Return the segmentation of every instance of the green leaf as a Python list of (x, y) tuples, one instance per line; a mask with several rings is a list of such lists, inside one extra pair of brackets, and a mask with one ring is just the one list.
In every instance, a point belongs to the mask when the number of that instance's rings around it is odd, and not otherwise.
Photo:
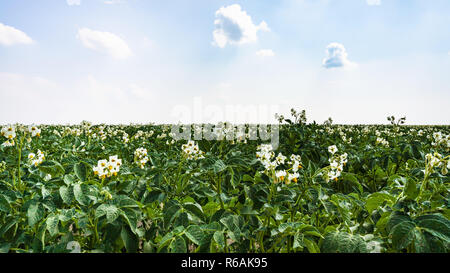
[(395, 201), (395, 197), (394, 197), (387, 193), (381, 192), (377, 192), (372, 194), (367, 198), (366, 204), (366, 208), (367, 210), (370, 214), (375, 210), (381, 207), (382, 204), (386, 202), (387, 204), (392, 205)]
[(96, 209), (95, 214), (96, 218), (99, 218), (105, 215), (106, 215), (107, 223), (112, 223), (118, 218), (120, 214), (119, 210), (116, 206), (109, 204), (102, 204)]
[(58, 230), (59, 216), (57, 215), (51, 215), (53, 216), (49, 216), (46, 221), (46, 227), (49, 232), (51, 236), (56, 236), (54, 235), (58, 234)]
[(253, 177), (252, 177), (249, 175), (245, 174), (243, 177), (243, 181), (246, 182), (253, 182), (254, 181)]
[(78, 202), (78, 203), (82, 205), (86, 205), (89, 203), (89, 199), (87, 198), (86, 193), (88, 192), (87, 185), (80, 183), (78, 183), (73, 186), (73, 190), (75, 198)]
[(10, 243), (0, 243), (0, 253), (8, 253), (11, 245)]
[(310, 254), (311, 253), (320, 253), (320, 249), (316, 242), (312, 240), (305, 238), (304, 237), (303, 241), (307, 248)]
[(159, 241), (158, 252), (163, 248), (169, 244), (170, 243), (173, 236), (173, 232), (168, 232), (170, 233), (165, 234), (163, 238)]
[(77, 177), (83, 182), (87, 181), (86, 180), (86, 177), (87, 173), (86, 166), (82, 163), (76, 163), (74, 166), (74, 171)]
[(4, 195), (0, 195), (0, 211), (2, 211), (8, 213), (9, 213), (10, 209), (11, 209), (10, 205), (8, 201), (5, 197)]
[(75, 181), (75, 179), (73, 175), (71, 174), (66, 174), (68, 175), (64, 175), (64, 180), (63, 178), (64, 183), (68, 186), (72, 185)]
[(122, 217), (124, 217), (130, 228), (133, 233), (137, 234), (136, 227), (137, 229), (138, 216), (136, 212), (134, 210), (130, 209), (123, 209), (121, 213)]
[(201, 245), (204, 235), (202, 229), (198, 226), (197, 226), (192, 225), (188, 227), (185, 233), (187, 237), (188, 238), (193, 242), (198, 245)]
[(347, 181), (354, 185), (359, 191), (361, 193), (363, 192), (363, 188), (361, 184), (359, 182), (355, 175), (351, 173), (343, 173), (342, 176), (343, 181)]
[(59, 220), (63, 222), (66, 222), (72, 220), (72, 218), (76, 215), (75, 208), (71, 208), (73, 209), (64, 209), (60, 211), (59, 216)]
[(220, 221), (230, 232), (229, 234), (232, 240), (237, 241), (239, 241), (241, 233), (241, 231), (237, 224), (237, 220), (235, 216), (233, 215), (228, 215), (230, 216), (221, 219)]
[(173, 253), (187, 253), (187, 250), (186, 243), (183, 237), (181, 236), (177, 236), (172, 242), (170, 245), (171, 251)]
[(143, 253), (154, 253), (154, 248), (151, 242), (145, 242), (143, 246)]
[(408, 221), (404, 221), (392, 227), (391, 233), (393, 246), (398, 250), (401, 250), (405, 248), (411, 244), (414, 240), (416, 235), (416, 227), (414, 223), (415, 222)]
[(184, 212), (181, 212), (181, 209), (175, 218), (174, 225), (174, 226), (179, 227), (187, 227), (189, 224), (189, 218), (188, 213)]
[[(354, 235), (344, 232), (333, 232), (326, 235), (322, 245), (322, 252), (325, 253), (367, 253), (368, 251), (366, 243), (363, 237), (359, 235)], [(305, 242), (306, 245), (306, 239)], [(314, 250), (314, 248), (311, 249)]]
[(61, 176), (62, 176), (65, 174), (65, 170), (63, 167), (59, 162), (51, 160), (47, 160), (49, 161), (45, 161), (40, 165), (39, 165), (38, 169), (46, 174), (49, 174), (54, 178)]
[(119, 208), (134, 208), (138, 207), (138, 206), (137, 202), (133, 199), (127, 196), (123, 195), (118, 195), (120, 196), (115, 197), (113, 201)]
[(11, 216), (12, 217), (8, 217), (7, 219), (9, 218), (9, 221), (5, 222), (4, 225), (1, 226), (0, 231), (0, 238), (6, 233), (7, 233), (9, 229), (18, 223), (18, 219), (17, 218), (15, 219)]
[(416, 229), (414, 231), (414, 244), (415, 252), (418, 253), (428, 253), (430, 252), (430, 248), (427, 240), (426, 239), (425, 234)]
[(69, 187), (65, 186), (61, 186), (59, 189), (60, 196), (64, 203), (70, 205), (72, 201), (74, 196), (73, 192)]
[(223, 161), (219, 159), (218, 161), (217, 159), (213, 165), (213, 170), (215, 173), (219, 173), (225, 170), (227, 167)]
[(28, 208), (27, 213), (28, 221), (28, 225), (33, 226), (41, 220), (43, 219), (45, 213), (43, 205), (40, 203), (32, 203)]
[(434, 236), (439, 238), (443, 240), (447, 243), (450, 243), (450, 221), (443, 216), (439, 214), (433, 214), (429, 215), (425, 215), (417, 217), (415, 220), (418, 226), (422, 228)]
[(177, 204), (174, 204), (174, 205), (165, 210), (164, 209), (163, 215), (164, 219), (164, 223), (166, 227), (174, 220), (176, 214), (181, 208), (181, 206)]
[(302, 249), (305, 245), (303, 241), (304, 237), (304, 236), (301, 232), (297, 232), (294, 236), (293, 244), (293, 248), (295, 249), (300, 248)]
[(136, 253), (138, 248), (138, 239), (135, 234), (134, 234), (125, 226), (123, 226), (120, 235), (123, 242), (127, 251), (127, 253)]
[(214, 240), (220, 247), (224, 248), (225, 246), (225, 242), (224, 235), (222, 231), (216, 231), (213, 236)]
[(41, 194), (43, 199), (44, 199), (50, 195), (51, 193), (52, 192), (48, 189), (43, 185), (42, 184), (41, 190)]
[(204, 214), (202, 208), (199, 204), (193, 203), (187, 203), (182, 206), (189, 212), (189, 213), (197, 217), (201, 220), (204, 220)]
[(404, 214), (400, 212), (393, 212), (390, 216), (390, 217), (386, 226), (388, 232), (392, 232), (391, 231), (396, 225), (401, 223), (404, 222), (411, 222), (412, 220), (409, 216)]
[(415, 200), (417, 197), (419, 193), (419, 190), (414, 180), (410, 178), (409, 180), (408, 178), (404, 189), (404, 193), (407, 197), (407, 198), (411, 200)]

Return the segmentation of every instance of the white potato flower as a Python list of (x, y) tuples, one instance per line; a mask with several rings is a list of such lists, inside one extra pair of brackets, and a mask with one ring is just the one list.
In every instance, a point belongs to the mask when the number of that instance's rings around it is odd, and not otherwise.
[(328, 149), (329, 152), (334, 155), (338, 150), (337, 146), (335, 145), (331, 145), (333, 146), (329, 146)]

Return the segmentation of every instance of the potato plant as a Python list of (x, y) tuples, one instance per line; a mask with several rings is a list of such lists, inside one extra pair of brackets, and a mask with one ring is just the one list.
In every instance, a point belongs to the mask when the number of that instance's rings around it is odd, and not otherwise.
[(326, 124), (306, 123), (305, 115), (297, 116), (294, 110), (292, 119), (280, 118), (280, 145), (275, 151), (264, 141), (247, 139), (223, 140), (176, 141), (171, 134), (170, 125), (93, 125), (88, 122), (73, 126), (51, 125), (27, 126), (18, 124), (3, 126), (0, 153), (0, 252), (33, 253), (95, 252), (192, 253), (286, 253), (290, 252), (331, 253), (401, 252), (406, 253), (440, 252), (448, 253), (450, 249), (449, 144), (450, 127), (446, 126), (406, 126), (394, 121), (391, 125), (353, 126), (332, 125), (331, 119)]

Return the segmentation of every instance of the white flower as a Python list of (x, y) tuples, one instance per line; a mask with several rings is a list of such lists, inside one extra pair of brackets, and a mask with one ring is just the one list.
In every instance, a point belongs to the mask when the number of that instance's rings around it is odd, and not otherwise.
[(286, 160), (286, 156), (282, 155), (282, 153), (279, 153), (275, 160), (276, 160), (277, 164), (280, 165), (284, 164), (285, 160)]
[(189, 160), (195, 159), (199, 159), (204, 158), (204, 155), (205, 153), (199, 149), (198, 144), (191, 140), (189, 140), (187, 144), (183, 144), (182, 147), (182, 152), (183, 156)]
[(328, 149), (329, 152), (334, 155), (338, 150), (336, 146), (337, 145), (331, 145), (333, 146), (329, 146)]
[(145, 165), (149, 160), (149, 159), (147, 156), (147, 149), (143, 148), (137, 148), (134, 154), (135, 158), (135, 162), (143, 169)]
[(277, 178), (281, 181), (283, 181), (287, 174), (286, 171), (282, 170), (278, 171), (277, 171), (275, 175), (276, 175)]
[(299, 163), (301, 162), (295, 161), (294, 162), (292, 165), (292, 170), (296, 172), (297, 171), (301, 168), (302, 168), (301, 164)]
[(331, 168), (335, 169), (338, 168), (339, 164), (338, 162), (334, 161), (330, 164)]
[(16, 130), (15, 126), (11, 125), (9, 125), (4, 127), (3, 127), (1, 131), (0, 130), (1, 135), (2, 135), (6, 138), (11, 141), (12, 140), (16, 137)]
[(93, 167), (93, 170), (94, 174), (100, 176), (98, 177), (104, 179), (104, 178), (113, 176), (117, 176), (120, 170), (120, 166), (122, 165), (122, 160), (118, 158), (118, 156), (114, 155), (116, 156), (111, 156), (109, 157), (109, 161), (105, 159), (99, 160), (96, 167)]
[(291, 175), (291, 172), (288, 176), (288, 180), (290, 181), (297, 182), (298, 180), (299, 174), (297, 173), (292, 173)]
[(38, 150), (36, 154), (32, 153), (31, 152), (28, 156), (29, 162), (30, 164), (35, 166), (36, 167), (42, 163), (44, 161), (45, 157), (44, 153), (42, 151)]
[(37, 137), (35, 136), (39, 137), (41, 133), (41, 129), (40, 129), (36, 126), (34, 125), (32, 125), (28, 127), (28, 132), (32, 134), (32, 137)]

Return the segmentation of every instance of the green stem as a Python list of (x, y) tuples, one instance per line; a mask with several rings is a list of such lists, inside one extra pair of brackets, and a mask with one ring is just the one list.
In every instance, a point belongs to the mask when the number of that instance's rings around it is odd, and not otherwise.
[(221, 185), (221, 181), (220, 176), (216, 181), (213, 180), (215, 179), (210, 176), (210, 178), (214, 183), (215, 181), (216, 186), (216, 191), (218, 195), (219, 200), (221, 208), (221, 209), (225, 209), (225, 207), (221, 196), (222, 190)]
[(21, 160), (23, 144), (24, 136), (21, 136), (19, 147), (18, 156), (18, 178), (17, 176), (18, 182), (18, 188), (21, 189), (22, 182), (21, 179), (21, 171), (20, 173), (21, 165)]
[[(272, 203), (271, 202), (274, 190), (276, 190), (276, 183), (272, 182), (272, 184), (270, 188), (268, 199), (268, 204)], [(262, 230), (260, 234), (260, 246), (261, 250), (263, 253), (265, 252), (264, 247), (263, 241), (265, 233), (265, 230)], [(264, 224), (263, 225), (267, 230), (270, 224), (270, 215), (268, 215), (265, 220)]]
[(426, 189), (429, 176), (429, 172), (430, 173), (428, 169), (427, 168), (424, 175), (424, 179), (420, 188), (419, 194), (417, 199), (419, 204), (420, 202), (421, 204), (420, 200), (421, 202), (422, 196), (423, 194)]
[(227, 253), (229, 253), (227, 241), (225, 234), (223, 234), (225, 244), (224, 248), (224, 252)]

